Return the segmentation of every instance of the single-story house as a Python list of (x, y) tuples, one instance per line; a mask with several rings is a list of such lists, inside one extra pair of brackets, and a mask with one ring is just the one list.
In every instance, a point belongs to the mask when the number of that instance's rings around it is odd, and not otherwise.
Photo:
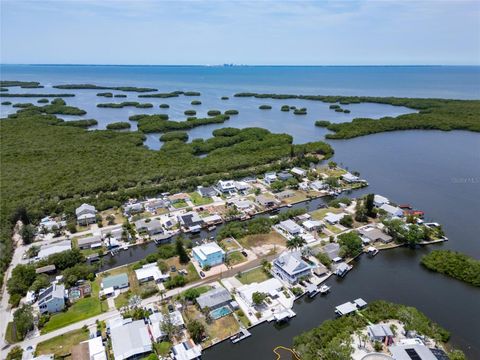
[(211, 266), (210, 267), (221, 264), (225, 261), (225, 251), (215, 242), (212, 242), (204, 244), (194, 247), (193, 247), (192, 251), (193, 257), (199, 264), (203, 268), (207, 266)]
[(193, 360), (201, 358), (202, 348), (200, 345), (196, 345), (191, 339), (188, 340), (173, 346), (172, 348), (172, 352), (175, 360)]
[(277, 203), (277, 201), (275, 199), (269, 198), (263, 195), (257, 195), (255, 199), (257, 203), (264, 207), (268, 208), (271, 207), (275, 206)]
[(302, 177), (306, 176), (307, 172), (307, 171), (297, 167), (295, 167), (290, 170), (294, 175), (296, 175)]
[(63, 252), (64, 251), (71, 250), (71, 241), (69, 240), (65, 240), (57, 243), (54, 243), (47, 245), (42, 246), (37, 256), (37, 258), (42, 259), (46, 258), (51, 255), (57, 253)]
[(384, 204), (380, 206), (380, 209), (385, 211), (389, 216), (394, 217), (402, 217), (403, 215), (403, 211), (401, 208), (388, 204)]
[(197, 188), (197, 192), (200, 196), (205, 198), (215, 196), (217, 195), (217, 192), (214, 187), (210, 186), (208, 187), (198, 186)]
[(226, 194), (230, 195), (236, 192), (235, 181), (231, 180), (224, 180), (226, 181), (221, 180), (217, 182), (216, 187), (217, 191), (221, 194)]
[(348, 183), (353, 183), (358, 182), (360, 181), (359, 177), (352, 174), (348, 172), (342, 175), (342, 180), (343, 180)]
[(315, 191), (320, 191), (325, 189), (329, 186), (327, 184), (322, 181), (318, 180), (314, 180), (316, 181), (312, 181), (309, 185), (310, 188)]
[(448, 357), (443, 350), (437, 349), (431, 349), (422, 344), (408, 344), (404, 345), (394, 345), (387, 347), (395, 360), (409, 360), (413, 359), (418, 360), (430, 360), (447, 359)]
[(332, 260), (339, 257), (340, 245), (337, 243), (328, 243), (323, 247), (323, 251), (328, 255), (331, 260)]
[(178, 215), (178, 220), (181, 225), (185, 228), (190, 228), (194, 226), (202, 226), (204, 222), (197, 212), (193, 211), (191, 211), (181, 215)]
[(290, 179), (293, 178), (293, 175), (286, 171), (281, 171), (283, 172), (279, 172), (277, 175), (278, 180), (285, 181)]
[(178, 202), (190, 200), (190, 196), (186, 193), (176, 193), (178, 194), (170, 195), (168, 198), (169, 201), (173, 204)]
[(252, 297), (253, 293), (258, 292), (264, 293), (272, 298), (276, 298), (282, 290), (283, 285), (278, 279), (274, 278), (269, 279), (264, 281), (260, 283), (256, 283), (256, 282), (242, 286), (237, 289), (237, 293), (248, 305), (252, 306), (253, 302)]
[(269, 185), (278, 180), (277, 176), (275, 172), (267, 172), (266, 174), (265, 172), (264, 179), (265, 183), (267, 183)]
[(165, 338), (167, 334), (162, 331), (161, 326), (162, 323), (165, 322), (165, 317), (168, 316), (171, 323), (173, 325), (179, 329), (183, 329), (185, 326), (184, 320), (179, 310), (175, 310), (166, 314), (159, 312), (154, 313), (149, 316), (150, 324), (150, 330), (154, 341), (158, 342)]
[(114, 238), (117, 240), (121, 240), (124, 230), (122, 226), (123, 225), (116, 225), (115, 227), (103, 228), (101, 230), (101, 235), (104, 239), (108, 237)]
[(152, 343), (147, 326), (143, 320), (137, 320), (125, 324), (121, 326), (117, 326), (110, 329), (110, 335), (113, 353), (115, 360), (134, 359), (142, 358), (144, 354), (152, 352)]
[(231, 295), (229, 291), (222, 287), (218, 287), (208, 291), (197, 298), (196, 301), (202, 310), (207, 307), (211, 310), (227, 305), (231, 302)]
[(43, 291), (40, 292), (38, 298), (38, 304), (40, 313), (55, 313), (61, 311), (65, 308), (65, 289), (64, 285), (53, 284)]
[(218, 224), (223, 222), (223, 220), (221, 216), (217, 214), (213, 214), (206, 217), (202, 218), (203, 222), (207, 225), (211, 225)]
[(384, 197), (380, 195), (374, 195), (374, 204), (376, 207), (380, 207), (385, 204), (389, 204), (390, 203), (388, 198)]
[(56, 270), (56, 266), (53, 264), (49, 264), (51, 265), (45, 265), (47, 266), (40, 267), (35, 270), (36, 274), (39, 274), (52, 273)]
[(233, 199), (229, 202), (233, 205), (240, 211), (244, 211), (245, 212), (251, 211), (255, 209), (255, 206), (253, 202), (249, 200), (248, 200)]
[(294, 236), (299, 235), (302, 231), (301, 227), (291, 219), (289, 219), (279, 223), (279, 227), (287, 233), (292, 236)]
[(375, 324), (367, 327), (367, 331), (370, 339), (373, 341), (378, 341), (383, 343), (386, 339), (392, 339), (394, 335), (390, 328), (390, 326), (385, 324)]
[(82, 238), (78, 238), (77, 241), (77, 245), (79, 249), (88, 249), (92, 248), (101, 247), (102, 245), (102, 239), (100, 235), (93, 235), (93, 236)]
[(393, 240), (391, 236), (387, 234), (384, 233), (384, 232), (377, 228), (372, 228), (368, 227), (370, 228), (365, 228), (358, 230), (358, 231), (362, 237), (367, 239), (369, 243), (370, 242), (373, 242), (380, 241), (384, 243), (388, 243), (392, 241)]
[(167, 280), (170, 276), (167, 274), (163, 274), (160, 270), (156, 263), (151, 263), (145, 265), (139, 269), (135, 270), (135, 273), (139, 283), (142, 283), (154, 280), (152, 281), (158, 282)]
[(167, 207), (167, 203), (162, 199), (151, 199), (147, 201), (144, 206), (146, 210), (153, 213), (154, 212), (158, 209)]
[(315, 266), (311, 265), (302, 259), (301, 253), (298, 251), (293, 252), (288, 252), (284, 253), (278, 257), (273, 261), (273, 271), (278, 277), (287, 282), (291, 284), (294, 284), (298, 282), (300, 278), (305, 277), (309, 277), (312, 273), (312, 271)]
[(96, 217), (97, 211), (95, 207), (91, 205), (85, 203), (78, 207), (75, 211), (77, 221), (79, 225), (87, 225), (91, 224), (96, 223)]
[(308, 231), (315, 231), (319, 229), (323, 226), (323, 222), (315, 220), (308, 220), (302, 223), (303, 227)]
[(339, 221), (346, 215), (343, 213), (337, 214), (329, 212), (325, 215), (324, 220), (326, 222), (332, 225), (339, 223)]
[(114, 275), (106, 277), (102, 280), (101, 286), (103, 290), (111, 288), (116, 289), (121, 289), (129, 287), (129, 282), (127, 273), (122, 273), (120, 274)]
[(281, 200), (292, 197), (295, 195), (295, 192), (291, 190), (287, 189), (287, 190), (282, 191), (275, 194), (276, 197), (280, 200)]
[(144, 232), (148, 233), (150, 235), (154, 235), (163, 233), (163, 228), (161, 222), (157, 219), (152, 219), (148, 218), (146, 219), (141, 219), (135, 222), (135, 226), (137, 230), (139, 233)]
[(48, 216), (40, 220), (39, 228), (42, 228), (48, 231), (52, 231), (54, 227), (60, 229), (66, 226), (66, 221), (56, 221), (52, 218)]
[(84, 341), (79, 344), (74, 346), (71, 351), (71, 360), (107, 360), (107, 356), (105, 350), (105, 346), (103, 345), (103, 341), (101, 336), (100, 336)]
[(144, 207), (142, 203), (129, 203), (125, 205), (124, 206), (124, 214), (128, 215), (137, 213), (141, 213), (144, 209)]

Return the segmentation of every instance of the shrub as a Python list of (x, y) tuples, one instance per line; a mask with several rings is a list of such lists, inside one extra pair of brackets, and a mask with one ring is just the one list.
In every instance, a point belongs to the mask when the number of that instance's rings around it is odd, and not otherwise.
[(237, 110), (232, 109), (230, 110), (226, 110), (225, 113), (227, 115), (238, 115), (239, 113), (239, 111)]
[(305, 115), (307, 114), (307, 110), (306, 108), (303, 108), (299, 109), (295, 109), (293, 113), (296, 115)]
[(192, 102), (191, 100), (191, 105), (200, 105), (203, 103), (201, 101), (197, 100), (193, 100)]
[(39, 103), (49, 103), (49, 100), (45, 98), (41, 98), (43, 99), (40, 99), (36, 102)]
[(229, 100), (229, 97), (227, 96), (223, 96), (222, 95), (221, 100)]
[(259, 109), (264, 110), (268, 110), (272, 109), (272, 106), (268, 105), (267, 105), (263, 104), (265, 105), (261, 105), (260, 104)]
[(207, 113), (208, 116), (217, 116), (221, 114), (221, 111), (217, 110), (209, 110)]
[(184, 111), (184, 114), (188, 116), (191, 116), (196, 115), (196, 111), (194, 110), (188, 110)]
[(330, 125), (331, 124), (330, 121), (324, 120), (319, 120), (315, 122), (315, 126), (322, 127), (326, 127)]
[(167, 104), (160, 104), (159, 107), (165, 109), (166, 108), (168, 108), (171, 107)]
[(161, 135), (160, 137), (160, 141), (166, 142), (167, 141), (179, 140), (185, 142), (188, 140), (188, 133), (184, 131), (172, 131)]
[(107, 129), (112, 130), (128, 129), (131, 128), (131, 124), (127, 122), (113, 122), (115, 123), (111, 123), (106, 126)]
[(290, 107), (288, 105), (284, 105), (281, 107), (281, 111), (287, 112), (290, 111)]

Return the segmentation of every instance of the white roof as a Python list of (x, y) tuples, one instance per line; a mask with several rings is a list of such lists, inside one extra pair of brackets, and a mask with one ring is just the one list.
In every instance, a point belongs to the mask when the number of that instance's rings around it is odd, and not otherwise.
[(201, 356), (201, 346), (199, 345), (195, 345), (192, 341), (192, 343), (188, 342), (184, 342), (178, 344), (174, 346), (173, 347), (174, 358), (177, 360), (190, 360), (195, 359)]
[(86, 343), (88, 344), (90, 359), (93, 360), (107, 360), (107, 357), (105, 352), (105, 348), (102, 341), (102, 337), (101, 336), (88, 340), (81, 343)]
[(291, 169), (291, 172), (298, 175), (302, 176), (306, 174), (306, 171), (300, 168), (296, 167), (295, 167)]
[(152, 344), (148, 330), (148, 329), (143, 320), (137, 320), (121, 326), (115, 327), (110, 329), (110, 335), (112, 342), (112, 347), (115, 359), (116, 360), (122, 360), (137, 355), (139, 355), (152, 350)]
[(321, 226), (322, 224), (322, 222), (320, 221), (312, 220), (308, 220), (304, 222), (303, 221), (303, 225), (306, 229), (310, 229)]
[(169, 276), (165, 274), (162, 274), (156, 263), (150, 263), (152, 264), (147, 264), (142, 267), (142, 268), (135, 270), (136, 276), (139, 281), (140, 281), (151, 278), (155, 281), (162, 279), (168, 278)]
[(302, 260), (300, 252), (286, 252), (279, 256), (278, 258), (274, 260), (274, 264), (282, 268), (285, 272), (291, 276), (295, 276), (296, 274), (301, 273), (309, 269), (314, 268), (311, 266), (303, 260)]
[(232, 202), (236, 207), (240, 209), (244, 209), (249, 208), (254, 206), (253, 202), (249, 200), (245, 200), (233, 199)]
[(384, 204), (380, 206), (380, 210), (381, 209), (385, 211), (391, 215), (396, 216), (401, 216), (403, 213), (402, 209), (399, 208), (388, 204)]
[(84, 203), (75, 210), (77, 216), (83, 213), (87, 212), (92, 213), (96, 213), (96, 210), (94, 206)]
[(208, 223), (222, 221), (222, 217), (221, 216), (217, 214), (214, 214), (203, 218), (202, 220), (206, 223)]
[(269, 294), (272, 294), (279, 291), (283, 286), (279, 280), (275, 278), (271, 278), (260, 283), (253, 283), (239, 287), (236, 292), (246, 301), (250, 304), (252, 304), (252, 297), (253, 293), (258, 292)]
[(389, 203), (389, 199), (380, 195), (374, 195), (374, 202), (377, 204), (386, 204), (384, 203), (388, 204)]
[(296, 234), (300, 232), (301, 232), (301, 227), (291, 219), (290, 219), (280, 222), (279, 226), (289, 233), (292, 234)]
[(42, 246), (37, 256), (41, 259), (45, 258), (53, 254), (69, 250), (71, 250), (71, 241), (69, 240), (65, 240), (60, 242), (48, 245)]
[(205, 261), (208, 256), (209, 255), (214, 254), (218, 252), (220, 252), (223, 254), (225, 254), (224, 250), (215, 242), (211, 242), (209, 243), (200, 245), (193, 248), (192, 251), (201, 259)]
[(330, 223), (335, 223), (340, 221), (345, 215), (344, 213), (336, 214), (329, 212), (328, 212), (324, 218), (324, 220)]
[(342, 177), (344, 180), (351, 181), (356, 181), (360, 178), (359, 177), (354, 175), (350, 173), (346, 173), (342, 175)]
[(344, 315), (353, 312), (357, 310), (357, 308), (356, 304), (351, 302), (347, 302), (336, 307), (336, 311), (341, 315)]

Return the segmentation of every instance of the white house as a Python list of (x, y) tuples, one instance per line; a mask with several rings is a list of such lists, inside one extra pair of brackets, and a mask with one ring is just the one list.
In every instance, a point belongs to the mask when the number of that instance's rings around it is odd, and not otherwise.
[(329, 212), (328, 212), (324, 218), (325, 221), (332, 225), (337, 224), (345, 215), (344, 213), (336, 214)]
[(77, 221), (79, 225), (85, 225), (92, 224), (96, 222), (96, 217), (97, 211), (94, 206), (84, 203), (79, 207), (75, 210)]
[(150, 263), (152, 264), (147, 264), (142, 267), (142, 268), (135, 270), (135, 274), (140, 284), (145, 282), (152, 281), (158, 282), (167, 280), (170, 276), (167, 274), (163, 274), (158, 267), (156, 263)]
[(316, 191), (320, 191), (325, 189), (329, 186), (327, 184), (322, 181), (318, 180), (314, 180), (316, 181), (312, 181), (309, 185), (312, 190)]
[(389, 204), (390, 203), (388, 198), (384, 197), (380, 195), (374, 195), (374, 204), (376, 207), (380, 207), (385, 204)]
[(173, 346), (172, 351), (175, 360), (190, 360), (199, 359), (201, 355), (202, 349), (200, 345), (196, 345), (191, 339)]
[(236, 192), (235, 181), (231, 180), (227, 180), (225, 181), (221, 180), (217, 182), (216, 187), (216, 188), (220, 194), (226, 194), (230, 195)]
[(269, 184), (269, 185), (278, 180), (277, 176), (275, 172), (267, 172), (269, 173), (265, 173), (264, 178), (265, 183)]
[(240, 211), (247, 212), (251, 211), (255, 209), (255, 206), (253, 202), (249, 200), (234, 199), (230, 202)]
[(389, 204), (382, 204), (384, 205), (380, 206), (380, 209), (385, 211), (389, 216), (394, 217), (402, 217), (403, 215), (403, 211), (401, 208), (393, 206)]
[(320, 229), (323, 225), (324, 224), (320, 221), (312, 220), (308, 220), (302, 223), (303, 227), (308, 231), (314, 231)]
[(128, 215), (142, 212), (144, 209), (144, 207), (142, 203), (129, 203), (125, 205), (124, 206), (124, 214)]
[(273, 262), (273, 272), (280, 278), (288, 283), (293, 284), (297, 283), (300, 278), (305, 276), (308, 277), (311, 275), (314, 266), (309, 264), (301, 258), (301, 253), (297, 251), (298, 252), (288, 252), (284, 253), (277, 258)]
[(291, 219), (289, 219), (279, 223), (279, 227), (284, 231), (290, 235), (293, 236), (299, 235), (302, 231), (301, 227)]
[(105, 347), (103, 344), (102, 338), (103, 337), (99, 336), (82, 342), (79, 344), (74, 346), (71, 351), (71, 357), (73, 360), (77, 359), (100, 360), (107, 360), (107, 356), (105, 351)]
[(154, 235), (163, 233), (163, 230), (161, 222), (157, 219), (152, 219), (148, 218), (146, 219), (141, 219), (135, 222), (135, 226), (136, 228), (139, 233), (144, 232), (148, 233), (150, 235)]
[(179, 310), (175, 310), (166, 314), (159, 312), (154, 313), (149, 316), (150, 324), (150, 329), (153, 339), (158, 342), (165, 338), (167, 334), (162, 331), (162, 324), (166, 321), (165, 317), (168, 316), (171, 323), (173, 325), (178, 329), (183, 329), (185, 325), (184, 320)]
[(348, 183), (354, 183), (359, 181), (360, 180), (359, 177), (352, 174), (348, 172), (344, 174), (343, 173), (342, 178), (343, 180)]
[(38, 259), (42, 259), (46, 258), (51, 255), (57, 253), (69, 250), (71, 250), (71, 241), (69, 240), (65, 240), (60, 242), (42, 246), (37, 256)]
[(235, 181), (235, 189), (240, 193), (246, 193), (251, 187), (251, 185), (244, 181)]
[(256, 292), (264, 293), (273, 298), (277, 297), (280, 291), (282, 291), (283, 285), (278, 279), (274, 278), (269, 279), (264, 281), (260, 283), (255, 282), (250, 284), (241, 286), (237, 289), (237, 293), (249, 306), (253, 305), (252, 295)]
[(141, 358), (143, 354), (146, 354), (152, 351), (152, 343), (147, 326), (143, 320), (136, 320), (110, 329), (110, 336), (115, 360), (121, 360), (133, 358)]
[(39, 293), (38, 302), (39, 309), (42, 314), (47, 313), (55, 313), (61, 311), (65, 308), (65, 289), (64, 285), (53, 284), (49, 287), (43, 291)]
[(298, 176), (302, 177), (306, 176), (307, 173), (306, 170), (300, 169), (302, 168), (295, 167), (290, 170), (291, 172), (292, 173)]

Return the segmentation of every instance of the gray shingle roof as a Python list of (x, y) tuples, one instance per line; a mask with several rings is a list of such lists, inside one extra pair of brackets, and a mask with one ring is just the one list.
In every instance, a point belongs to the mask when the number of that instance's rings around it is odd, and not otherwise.
[(203, 294), (197, 298), (197, 302), (201, 308), (209, 307), (212, 308), (226, 302), (230, 301), (231, 295), (226, 289), (222, 288), (217, 288), (209, 291)]

